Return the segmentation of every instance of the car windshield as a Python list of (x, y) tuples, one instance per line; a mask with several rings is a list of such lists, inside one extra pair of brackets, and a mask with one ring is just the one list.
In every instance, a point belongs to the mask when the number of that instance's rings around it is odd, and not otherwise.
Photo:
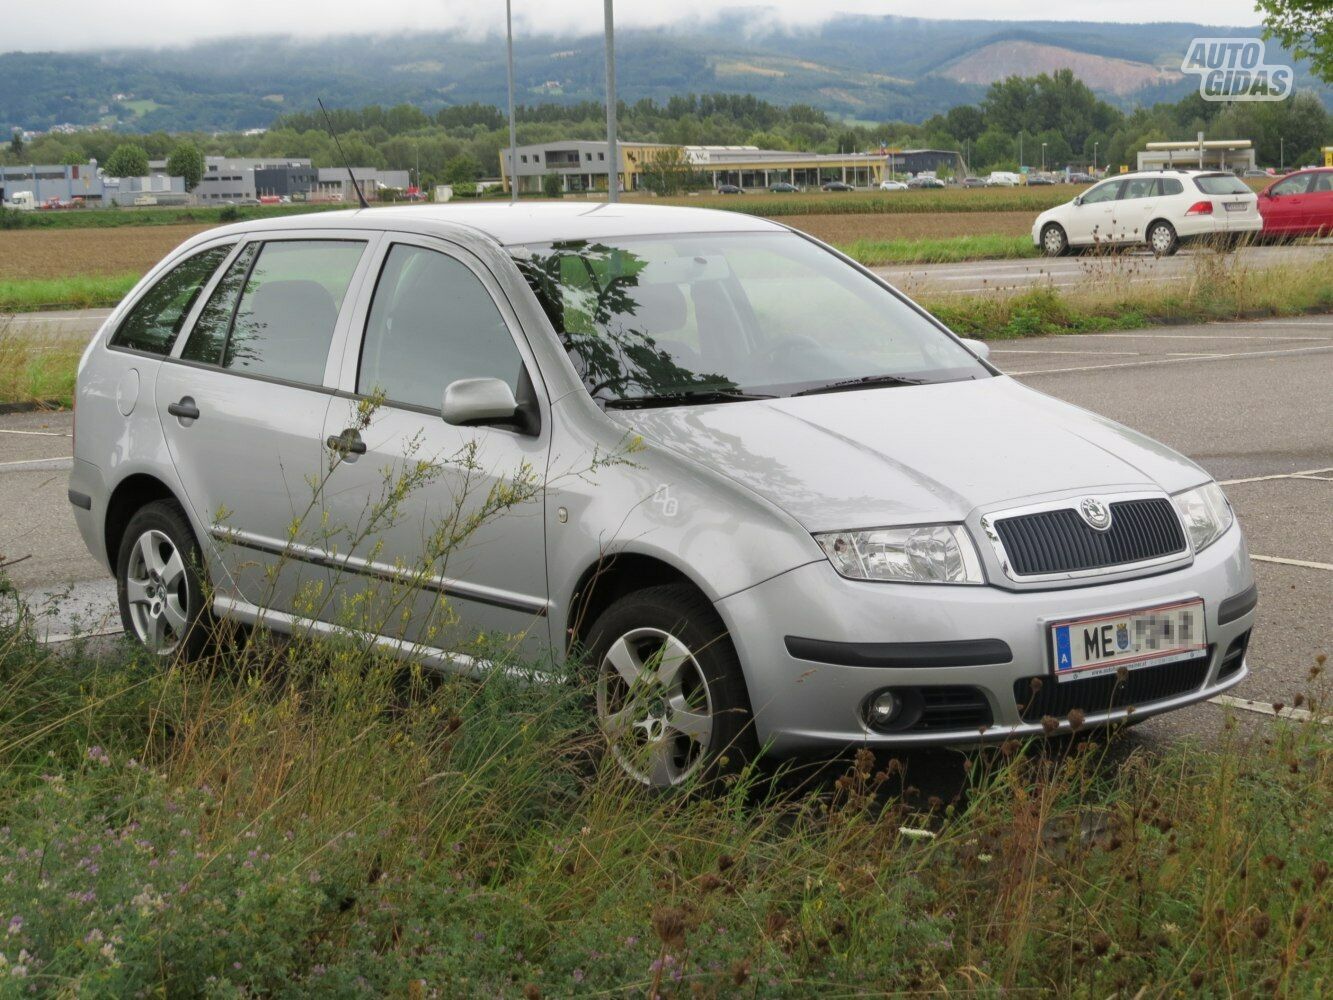
[(1202, 192), (1212, 195), (1247, 194), (1252, 190), (1233, 174), (1214, 174), (1195, 177), (1195, 183)]
[(574, 241), (510, 248), (593, 396), (607, 405), (634, 405), (655, 399), (674, 406), (788, 394), (829, 386), (906, 385), (990, 377), (989, 370), (917, 309), (868, 276), (806, 238), (790, 232), (669, 235), (601, 241)]

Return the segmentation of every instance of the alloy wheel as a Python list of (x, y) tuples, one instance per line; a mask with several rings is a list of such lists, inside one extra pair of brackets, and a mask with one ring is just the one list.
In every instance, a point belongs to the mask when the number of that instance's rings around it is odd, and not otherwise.
[(127, 567), (125, 584), (131, 619), (138, 639), (151, 651), (160, 655), (169, 655), (178, 648), (188, 628), (189, 586), (184, 560), (176, 545), (166, 533), (156, 529), (150, 529), (141, 534), (133, 546)]
[(623, 634), (609, 646), (599, 666), (596, 685), (597, 721), (610, 742), (611, 751), (624, 770), (641, 783), (657, 788), (679, 785), (696, 772), (705, 762), (713, 733), (713, 698), (706, 678), (693, 652), (677, 637), (657, 628), (638, 628)]

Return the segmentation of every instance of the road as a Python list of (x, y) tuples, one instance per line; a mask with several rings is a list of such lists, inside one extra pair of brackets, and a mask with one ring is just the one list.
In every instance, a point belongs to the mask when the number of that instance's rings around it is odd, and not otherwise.
[[(993, 358), (1003, 370), (1037, 389), (1131, 425), (1192, 457), (1225, 485), (1247, 534), (1262, 597), (1251, 657), (1254, 674), (1237, 694), (1263, 704), (1292, 702), (1317, 654), (1328, 654), (1333, 643), (1333, 355), (1333, 315), (1007, 341), (994, 345)], [(0, 416), (0, 551), (10, 558), (28, 557), (10, 569), (12, 578), (36, 603), (60, 605), (43, 626), (54, 634), (117, 627), (113, 589), (103, 570), (86, 552), (73, 526), (65, 494), (72, 420), (68, 413)], [(1220, 724), (1217, 706), (1199, 706), (1141, 726), (1145, 738), (1191, 731), (1206, 736)]]

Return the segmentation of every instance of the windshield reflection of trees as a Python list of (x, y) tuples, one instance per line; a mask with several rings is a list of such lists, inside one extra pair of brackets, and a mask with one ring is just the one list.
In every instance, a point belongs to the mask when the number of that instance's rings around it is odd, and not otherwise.
[[(635, 294), (649, 262), (629, 251), (587, 241), (568, 241), (552, 244), (549, 251), (518, 262), (567, 348), (574, 357), (591, 395), (601, 399), (667, 395), (700, 390), (735, 391), (738, 385), (724, 374), (696, 372), (680, 364), (669, 349), (660, 345), (648, 327), (650, 317), (638, 315), (641, 305)], [(574, 280), (567, 268), (578, 268), (578, 280)]]

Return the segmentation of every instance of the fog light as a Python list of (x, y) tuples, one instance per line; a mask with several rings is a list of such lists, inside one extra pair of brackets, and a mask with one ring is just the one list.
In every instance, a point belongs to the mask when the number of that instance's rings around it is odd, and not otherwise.
[(902, 702), (893, 691), (886, 689), (872, 695), (867, 704), (866, 711), (867, 721), (873, 728), (884, 728), (891, 724), (901, 711)]

